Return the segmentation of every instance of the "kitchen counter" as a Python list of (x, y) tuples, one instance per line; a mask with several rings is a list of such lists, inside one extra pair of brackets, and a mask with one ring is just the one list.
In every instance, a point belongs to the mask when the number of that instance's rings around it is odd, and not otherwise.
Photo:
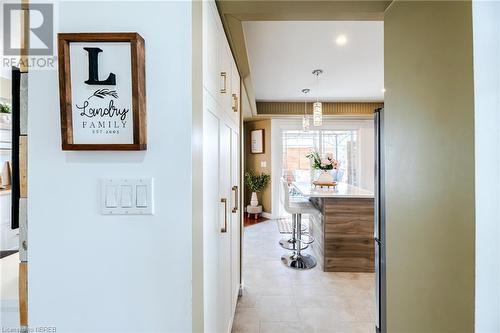
[(374, 272), (374, 241), (374, 193), (345, 183), (339, 183), (335, 188), (316, 188), (308, 183), (293, 183), (293, 185), (304, 197), (308, 197), (321, 214), (309, 216), (309, 230), (315, 241), (311, 247), (320, 267), (329, 272)]
[(294, 181), (293, 185), (302, 196), (309, 197), (338, 198), (374, 198), (373, 192), (345, 183), (339, 183), (334, 187), (325, 188), (315, 187), (311, 183), (295, 182)]

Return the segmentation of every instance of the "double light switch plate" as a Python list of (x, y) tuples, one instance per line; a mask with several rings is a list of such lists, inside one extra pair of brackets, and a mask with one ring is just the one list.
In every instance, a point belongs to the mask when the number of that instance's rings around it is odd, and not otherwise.
[(101, 182), (101, 213), (104, 215), (154, 215), (153, 178), (127, 179), (118, 178), (120, 179), (103, 179)]

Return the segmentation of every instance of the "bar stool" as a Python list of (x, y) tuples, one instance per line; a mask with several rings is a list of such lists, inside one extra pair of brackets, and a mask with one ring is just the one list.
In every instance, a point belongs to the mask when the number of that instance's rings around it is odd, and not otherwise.
[[(295, 250), (298, 244), (296, 236), (297, 232), (296, 216), (292, 214), (292, 233), (290, 238), (282, 238), (279, 242), (280, 246), (285, 249), (290, 250)], [(284, 179), (282, 179), (282, 183), (280, 197), (281, 204), (285, 207), (285, 198), (290, 201), (288, 182)], [(304, 242), (300, 243), (301, 250), (305, 249), (309, 246)], [(304, 201), (303, 199), (293, 199), (293, 202)]]
[(288, 267), (295, 269), (310, 269), (316, 266), (316, 259), (312, 256), (301, 252), (303, 243), (307, 245), (314, 242), (314, 238), (307, 233), (305, 233), (309, 238), (308, 242), (301, 239), (303, 234), (301, 220), (302, 214), (319, 214), (320, 212), (308, 201), (290, 201), (289, 189), (286, 180), (282, 180), (282, 190), (283, 188), (282, 203), (285, 210), (292, 215), (293, 233), (292, 237), (294, 246), (292, 254), (286, 254), (282, 255), (281, 260)]

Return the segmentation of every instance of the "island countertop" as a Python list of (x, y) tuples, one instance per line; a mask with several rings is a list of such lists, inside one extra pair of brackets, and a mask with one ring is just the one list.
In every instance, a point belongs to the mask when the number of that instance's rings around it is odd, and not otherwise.
[(374, 193), (364, 189), (342, 182), (338, 183), (335, 187), (323, 188), (315, 188), (313, 184), (302, 182), (294, 182), (292, 185), (297, 189), (299, 193), (305, 197), (318, 198), (374, 198)]

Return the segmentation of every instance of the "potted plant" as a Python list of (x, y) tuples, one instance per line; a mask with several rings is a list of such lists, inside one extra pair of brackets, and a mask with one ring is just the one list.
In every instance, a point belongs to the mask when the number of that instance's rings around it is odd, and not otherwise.
[(9, 124), (11, 123), (11, 108), (8, 104), (4, 103), (0, 103), (0, 123)]
[(250, 205), (254, 207), (258, 206), (259, 202), (258, 201), (257, 193), (263, 190), (268, 184), (270, 180), (270, 175), (264, 173), (258, 174), (253, 170), (249, 170), (251, 171), (245, 173), (244, 178), (245, 178), (245, 182), (248, 187), (252, 192), (251, 198)]
[(311, 163), (311, 167), (316, 170), (320, 170), (322, 171), (317, 181), (319, 183), (326, 184), (330, 184), (334, 182), (334, 180), (329, 170), (337, 170), (339, 167), (339, 162), (335, 159), (334, 159), (332, 154), (326, 154), (322, 159), (320, 155), (317, 151), (313, 151), (305, 156), (310, 159)]

